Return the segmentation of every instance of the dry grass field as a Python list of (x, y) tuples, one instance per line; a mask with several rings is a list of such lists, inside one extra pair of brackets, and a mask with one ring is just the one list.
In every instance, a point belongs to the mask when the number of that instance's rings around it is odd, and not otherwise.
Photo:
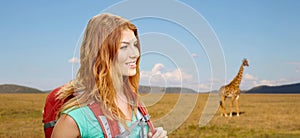
[[(240, 112), (242, 113), (239, 117), (235, 116), (231, 117), (222, 117), (217, 113), (206, 127), (199, 127), (198, 125), (201, 114), (208, 96), (207, 94), (196, 94), (191, 97), (198, 96), (195, 107), (190, 115), (185, 115), (188, 117), (185, 122), (180, 125), (180, 127), (168, 135), (170, 137), (231, 137), (276, 137), (280, 138), (285, 137), (289, 138), (294, 137), (300, 137), (300, 95), (280, 95), (276, 94), (272, 95), (254, 94), (243, 94), (240, 98)], [(38, 138), (43, 137), (42, 114), (41, 114), (47, 94), (0, 94), (0, 137), (34, 137)], [(159, 99), (155, 105), (148, 107), (151, 116), (154, 121), (163, 117), (167, 113), (171, 112), (174, 107), (178, 102), (179, 96), (191, 96), (190, 94), (183, 95), (175, 94), (165, 94)], [(225, 101), (228, 105), (229, 100)], [(171, 126), (163, 126), (167, 128)], [(188, 104), (189, 101), (184, 101)], [(227, 112), (229, 108), (227, 105)]]

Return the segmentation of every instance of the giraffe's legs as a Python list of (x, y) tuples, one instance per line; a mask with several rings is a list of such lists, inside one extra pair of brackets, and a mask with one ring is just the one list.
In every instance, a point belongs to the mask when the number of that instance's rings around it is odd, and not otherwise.
[(223, 116), (223, 111), (224, 109), (222, 99), (220, 102), (219, 110), (220, 116)]
[(230, 106), (230, 117), (232, 117), (232, 109), (233, 103), (235, 99), (235, 96), (233, 96), (231, 97)]
[(218, 110), (220, 114), (221, 117), (223, 114), (222, 112), (223, 108), (222, 101), (220, 101), (220, 105)]
[(237, 116), (239, 116), (239, 96), (238, 94), (235, 100), (236, 108)]
[(221, 115), (222, 117), (223, 113), (226, 118), (227, 116), (225, 105), (225, 98), (227, 97), (223, 96), (222, 95), (222, 100), (220, 105), (221, 111)]

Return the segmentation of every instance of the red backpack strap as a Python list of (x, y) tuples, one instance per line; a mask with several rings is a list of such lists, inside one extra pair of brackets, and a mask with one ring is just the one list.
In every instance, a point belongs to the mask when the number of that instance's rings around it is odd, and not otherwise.
[(88, 105), (88, 106), (92, 111), (97, 119), (102, 129), (105, 138), (110, 138), (115, 137), (120, 134), (120, 130), (118, 121), (116, 120), (111, 120), (107, 118), (106, 117), (103, 113), (99, 104), (94, 102), (94, 103)]
[(139, 102), (138, 104), (138, 108), (139, 110), (142, 114), (144, 118), (147, 123), (147, 124), (149, 127), (149, 129), (152, 133), (153, 134), (156, 132), (154, 128), (154, 126), (151, 120), (150, 121), (150, 116), (147, 111), (145, 107)]

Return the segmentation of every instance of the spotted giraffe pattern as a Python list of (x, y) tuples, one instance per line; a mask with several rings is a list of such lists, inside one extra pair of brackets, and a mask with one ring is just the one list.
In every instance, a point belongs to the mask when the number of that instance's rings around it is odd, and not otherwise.
[(247, 59), (243, 59), (242, 65), (241, 65), (238, 73), (234, 79), (227, 85), (223, 86), (219, 89), (219, 92), (222, 98), (221, 98), (222, 100), (220, 102), (220, 108), (221, 116), (227, 116), (225, 105), (225, 99), (227, 98), (231, 98), (230, 107), (230, 118), (232, 115), (232, 110), (233, 102), (235, 101), (237, 116), (239, 116), (239, 108), (238, 103), (240, 92), (240, 84), (242, 79), (244, 68), (244, 66), (249, 66)]

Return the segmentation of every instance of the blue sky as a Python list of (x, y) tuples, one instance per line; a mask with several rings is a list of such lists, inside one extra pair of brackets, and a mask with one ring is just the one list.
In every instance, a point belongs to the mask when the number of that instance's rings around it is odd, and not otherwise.
[[(179, 3), (184, 4), (203, 16), (213, 30), (218, 38), (223, 51), (226, 67), (225, 74), (227, 83), (236, 75), (243, 58), (247, 58), (251, 67), (245, 68), (241, 88), (247, 89), (260, 85), (279, 85), (299, 82), (300, 74), (300, 6), (300, 0), (288, 0), (284, 1), (276, 0), (256, 0), (240, 1), (236, 0), (224, 1), (204, 1), (179, 1)], [(72, 63), (67, 62), (72, 58), (81, 34), (90, 18), (119, 1), (101, 1), (97, 0), (79, 1), (36, 1), (28, 0), (26, 1), (1, 1), (0, 8), (0, 40), (0, 51), (1, 59), (0, 84), (17, 84), (29, 86), (43, 90), (51, 89), (69, 81), (72, 77)], [(171, 22), (155, 19), (148, 18), (133, 21), (137, 26), (141, 35), (141, 42), (145, 45), (144, 49), (151, 44), (153, 49), (160, 49), (164, 45), (169, 44), (175, 47), (166, 49), (170, 51), (162, 55), (148, 53), (142, 56), (141, 70), (143, 74), (141, 84), (161, 84), (173, 86), (181, 85), (204, 91), (210, 88), (211, 79), (217, 84), (212, 89), (217, 89), (223, 84), (218, 75), (211, 75), (210, 61), (204, 50), (188, 32), (193, 30), (185, 30)], [(185, 48), (193, 59), (190, 65), (181, 57), (181, 48)], [(195, 79), (194, 67), (189, 67), (193, 62), (196, 66), (200, 80)], [(174, 15), (182, 13), (179, 9), (178, 13), (174, 12)], [(162, 41), (153, 42), (153, 39)]]

